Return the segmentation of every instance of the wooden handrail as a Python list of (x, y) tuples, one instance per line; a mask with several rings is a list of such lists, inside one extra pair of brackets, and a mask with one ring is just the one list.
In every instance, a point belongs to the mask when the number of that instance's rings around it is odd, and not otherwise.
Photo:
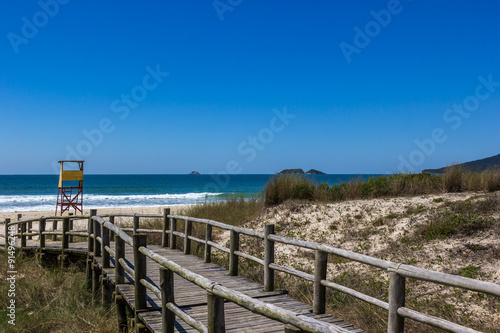
[(223, 286), (200, 275), (186, 269), (174, 262), (164, 257), (145, 247), (140, 247), (139, 251), (154, 261), (174, 272), (183, 278), (218, 296), (231, 301), (249, 310), (263, 315), (269, 318), (277, 320), (300, 328), (312, 332), (323, 332), (327, 333), (336, 332), (343, 332), (347, 333), (348, 331), (339, 327), (287, 310), (278, 307), (258, 300), (239, 292)]
[[(264, 266), (264, 287), (266, 291), (274, 290), (274, 272), (279, 271), (294, 275), (309, 281), (313, 281), (315, 286), (314, 305), (315, 313), (323, 313), (325, 306), (325, 287), (337, 290), (389, 311), (389, 332), (401, 332), (404, 328), (404, 318), (408, 318), (422, 323), (456, 332), (478, 332), (474, 330), (449, 321), (412, 310), (405, 307), (405, 279), (410, 278), (488, 294), (500, 298), (500, 285), (493, 283), (435, 271), (389, 261), (319, 243), (279, 236), (274, 234), (274, 228), (266, 228), (263, 233), (229, 225), (217, 221), (170, 214), (166, 210), (163, 215), (151, 214), (118, 214), (44, 217), (25, 219), (5, 223), (5, 231), (10, 226), (20, 225), (21, 246), (26, 246), (26, 236), (62, 235), (62, 252), (68, 245), (68, 236), (87, 236), (89, 240), (89, 253), (98, 256), (101, 251), (112, 256), (117, 266), (121, 266), (133, 278), (139, 272), (131, 268), (124, 259), (122, 251), (112, 250), (109, 246), (109, 239), (101, 237), (101, 229), (106, 227), (117, 239), (130, 246), (134, 246), (134, 240), (125, 231), (162, 233), (162, 246), (176, 247), (176, 237), (184, 238), (184, 252), (189, 254), (192, 240), (205, 245), (205, 262), (210, 262), (210, 249), (214, 248), (229, 253), (231, 275), (237, 275), (238, 257), (254, 261)], [(216, 297), (227, 299), (253, 311), (302, 329), (317, 332), (331, 332), (332, 326), (306, 317), (300, 316), (258, 301), (241, 293), (221, 286), (216, 283), (194, 273), (161, 256), (144, 246), (138, 246), (137, 251), (184, 278), (200, 286)], [(331, 254), (381, 269), (390, 273), (389, 303), (382, 301), (349, 288), (331, 282), (326, 279), (327, 254)], [(274, 242), (291, 245), (316, 251), (315, 275), (283, 266), (274, 263)], [(263, 239), (265, 246), (264, 260), (243, 252), (239, 248), (239, 234)], [(212, 241), (212, 226), (231, 232), (231, 247), (227, 248)], [(139, 229), (139, 218), (163, 218), (163, 230)], [(134, 228), (120, 228), (102, 217), (134, 217)], [(191, 223), (199, 223), (208, 226), (205, 239), (197, 238), (191, 235)], [(87, 231), (69, 230), (68, 221), (88, 218), (89, 226)], [(50, 221), (63, 221), (63, 231), (45, 231), (45, 224)], [(159, 288), (142, 278), (136, 284), (143, 286), (158, 294)], [(38, 231), (27, 232), (26, 224), (44, 220)], [(176, 230), (177, 220), (186, 220), (184, 233)], [(177, 312), (172, 302), (166, 305), (173, 312)], [(89, 221), (94, 221), (100, 228), (96, 229)]]

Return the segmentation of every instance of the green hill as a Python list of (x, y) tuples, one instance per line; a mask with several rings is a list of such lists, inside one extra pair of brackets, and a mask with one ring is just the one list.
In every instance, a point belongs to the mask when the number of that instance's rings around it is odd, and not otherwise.
[[(468, 171), (475, 171), (480, 172), (489, 169), (500, 169), (500, 154), (494, 156), (478, 160), (468, 162), (455, 165), (463, 168)], [(445, 172), (446, 166), (438, 169), (428, 169), (422, 170), (422, 172), (434, 174), (440, 174)]]

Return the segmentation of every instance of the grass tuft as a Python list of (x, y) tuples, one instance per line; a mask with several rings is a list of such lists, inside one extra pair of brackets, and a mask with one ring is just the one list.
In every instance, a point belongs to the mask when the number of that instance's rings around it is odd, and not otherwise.
[(465, 172), (463, 168), (459, 166), (455, 165), (451, 165), (446, 168), (444, 178), (444, 182), (445, 188), (447, 192), (460, 192), (464, 190), (465, 186), (464, 187)]
[[(4, 319), (0, 320), (0, 331), (7, 332), (37, 332), (41, 333), (58, 332), (116, 332), (115, 308), (104, 309), (99, 305), (91, 305), (92, 294), (86, 287), (85, 272), (81, 271), (76, 265), (63, 270), (59, 267), (51, 268), (42, 267), (35, 258), (19, 256), (16, 259), (16, 268), (17, 272), (15, 296), (16, 304), (16, 317), (15, 326), (8, 324), (7, 319), (6, 307), (10, 299), (8, 295), (9, 284), (3, 282), (0, 286), (0, 316)], [(1, 251), (0, 256), (0, 275), (8, 271), (7, 266), (7, 255)], [(7, 277), (1, 275), (2, 281)]]
[(447, 192), (478, 191), (483, 190), (489, 192), (500, 190), (500, 170), (489, 170), (481, 173), (473, 172), (467, 172), (461, 167), (453, 165), (446, 168), (445, 175), (433, 175), (425, 173), (415, 174), (397, 174), (372, 177), (366, 180), (359, 178), (331, 186), (326, 183), (316, 184), (306, 176), (290, 175), (277, 175), (270, 179), (264, 190), (264, 201), (266, 207), (278, 205), (288, 200), (300, 200), (330, 202), (348, 200), (431, 194), (438, 194)]

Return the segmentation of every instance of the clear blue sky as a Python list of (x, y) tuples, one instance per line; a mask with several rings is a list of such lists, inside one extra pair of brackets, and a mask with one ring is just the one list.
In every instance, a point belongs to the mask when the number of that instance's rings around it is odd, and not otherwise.
[(192, 0), (110, 1), (43, 0), (39, 1), (5, 1), (0, 4), (0, 108), (2, 124), (0, 134), (0, 174), (53, 174), (53, 162), (69, 158), (84, 158), (87, 173), (185, 173), (194, 170), (204, 173), (273, 173), (284, 168), (314, 168), (330, 173), (387, 173), (410, 168), (415, 171), (499, 154), (500, 83), (500, 2), (496, 1), (277, 1), (238, 0), (196, 1)]

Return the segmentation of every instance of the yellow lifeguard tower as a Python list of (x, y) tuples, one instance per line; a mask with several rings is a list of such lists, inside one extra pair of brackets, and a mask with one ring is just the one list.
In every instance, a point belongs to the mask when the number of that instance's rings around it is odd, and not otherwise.
[[(57, 215), (59, 209), (61, 217), (64, 212), (74, 208), (75, 214), (79, 211), (82, 215), (83, 203), (83, 165), (84, 161), (68, 160), (64, 161), (59, 161), (60, 165), (60, 174), (58, 188), (58, 194), (55, 215)], [(71, 170), (65, 170), (64, 167), (66, 162), (77, 166)]]

